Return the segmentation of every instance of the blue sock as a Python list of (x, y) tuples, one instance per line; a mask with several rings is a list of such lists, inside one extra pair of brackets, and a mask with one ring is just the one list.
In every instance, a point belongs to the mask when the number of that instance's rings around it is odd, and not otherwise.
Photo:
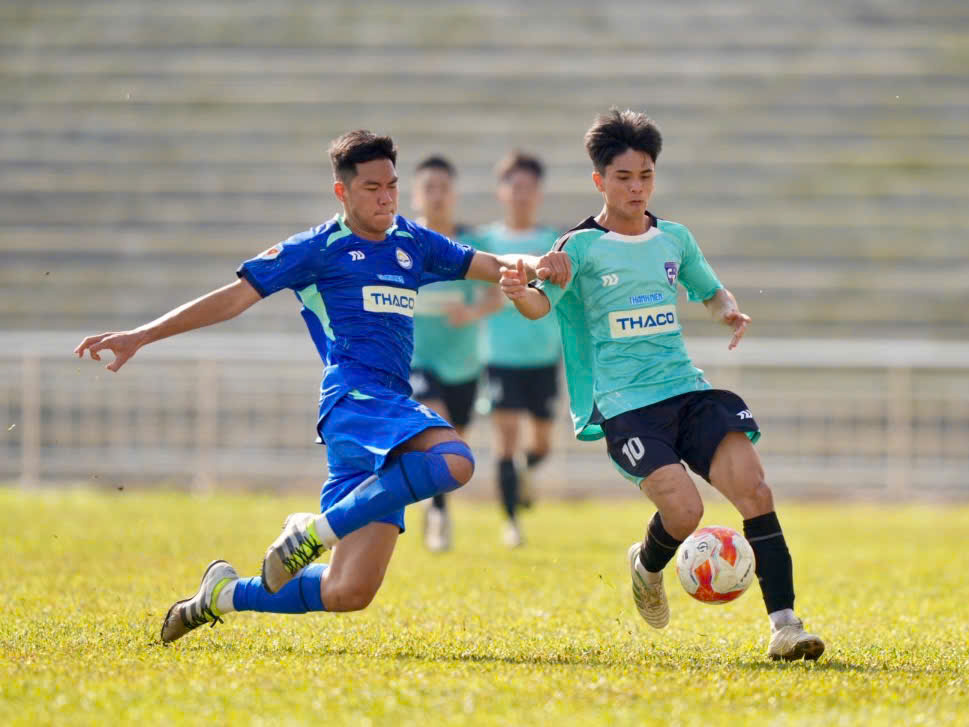
[(453, 454), (465, 457), (474, 465), (473, 455), (467, 445), (459, 441), (450, 441), (433, 446), (425, 452), (408, 452), (396, 458), (376, 475), (368, 479), (323, 513), (335, 535), (340, 538), (364, 526), (411, 504), (458, 488), (460, 484), (450, 473), (444, 454)]
[(328, 568), (328, 564), (312, 564), (303, 569), (299, 575), (291, 580), (276, 594), (269, 594), (264, 588), (260, 577), (242, 578), (236, 584), (233, 596), (233, 605), (236, 611), (250, 611), (295, 614), (317, 611), (326, 611), (321, 594), (321, 581)]

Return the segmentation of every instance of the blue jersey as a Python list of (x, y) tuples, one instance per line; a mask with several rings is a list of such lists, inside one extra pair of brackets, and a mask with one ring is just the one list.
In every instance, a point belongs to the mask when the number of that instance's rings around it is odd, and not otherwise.
[(242, 264), (237, 272), (263, 297), (285, 288), (292, 289), (303, 305), (301, 312), (325, 367), (320, 402), (321, 421), (334, 403), (359, 385), (377, 384), (410, 396), (408, 381), (413, 350), (413, 320), (418, 288), (431, 283), (464, 278), (475, 252), (473, 248), (453, 241), (400, 216), (381, 242), (368, 241), (353, 234), (340, 214), (324, 224), (294, 236)]

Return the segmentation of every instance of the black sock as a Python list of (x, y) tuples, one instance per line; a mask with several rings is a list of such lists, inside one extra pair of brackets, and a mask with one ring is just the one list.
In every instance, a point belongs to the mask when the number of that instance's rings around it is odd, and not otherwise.
[(547, 454), (546, 453), (526, 452), (526, 464), (529, 469), (531, 469), (535, 467), (539, 464), (546, 458)]
[(756, 572), (768, 614), (784, 609), (793, 609), (795, 596), (794, 592), (792, 560), (776, 513), (771, 512), (744, 521), (744, 534), (754, 551), (756, 562)]
[(444, 494), (438, 494), (432, 497), (432, 506), (441, 510), (444, 511), (446, 510), (446, 500)]
[(518, 504), (518, 476), (512, 459), (501, 459), (498, 464), (498, 477), (499, 485), (503, 506), (509, 518), (514, 519)]
[(655, 573), (662, 571), (675, 554), (678, 547), (682, 542), (669, 535), (663, 526), (660, 514), (656, 512), (649, 523), (645, 540), (640, 553), (640, 561), (647, 571)]

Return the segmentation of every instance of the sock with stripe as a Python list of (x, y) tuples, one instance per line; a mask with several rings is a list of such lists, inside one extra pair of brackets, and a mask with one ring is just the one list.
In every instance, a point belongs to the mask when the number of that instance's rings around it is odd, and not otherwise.
[(659, 512), (657, 511), (652, 518), (648, 526), (644, 544), (640, 552), (640, 562), (649, 573), (660, 573), (675, 555), (677, 549), (682, 542), (669, 534), (665, 529)]
[(768, 614), (773, 614), (790, 609), (792, 613), (795, 598), (793, 582), (793, 571), (792, 560), (776, 513), (772, 512), (743, 521), (744, 535), (754, 551), (756, 562), (755, 570), (762, 592)]

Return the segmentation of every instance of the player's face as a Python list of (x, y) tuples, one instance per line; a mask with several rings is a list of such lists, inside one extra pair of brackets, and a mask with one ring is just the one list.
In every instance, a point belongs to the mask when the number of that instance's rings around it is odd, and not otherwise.
[(388, 159), (379, 159), (356, 164), (356, 174), (348, 184), (338, 181), (334, 185), (334, 193), (343, 204), (350, 225), (369, 235), (382, 239), (383, 233), (393, 225), (398, 205), (398, 179), (394, 164)]
[(414, 208), (418, 213), (431, 220), (448, 220), (452, 219), (456, 203), (456, 192), (453, 178), (443, 169), (427, 168), (420, 171), (416, 176), (412, 203)]
[(539, 178), (530, 171), (519, 169), (513, 171), (500, 180), (497, 190), (498, 201), (505, 207), (507, 213), (515, 219), (532, 220), (536, 216), (542, 200), (542, 190)]
[(603, 195), (607, 206), (613, 213), (628, 217), (643, 216), (655, 187), (655, 163), (648, 154), (628, 148), (624, 153), (617, 155), (605, 169), (603, 174), (593, 172), (593, 180), (597, 188)]

